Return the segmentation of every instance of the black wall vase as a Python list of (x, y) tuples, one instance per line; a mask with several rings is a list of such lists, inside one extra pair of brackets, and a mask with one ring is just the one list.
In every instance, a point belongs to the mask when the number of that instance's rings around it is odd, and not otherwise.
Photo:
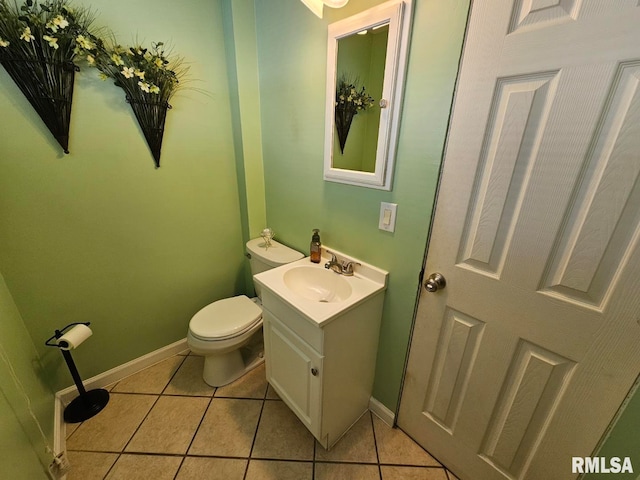
[(335, 124), (341, 151), (341, 153), (344, 153), (344, 149), (352, 121), (357, 112), (354, 110), (341, 105), (335, 107)]
[(80, 69), (72, 62), (53, 62), (45, 60), (7, 58), (0, 55), (0, 62), (13, 80), (28, 100), (62, 148), (64, 153), (68, 154), (70, 122), (75, 72)]
[(142, 130), (155, 162), (156, 169), (160, 167), (160, 158), (167, 111), (172, 106), (166, 102), (157, 102), (137, 99), (133, 99), (128, 95), (125, 100), (130, 104), (138, 122)]

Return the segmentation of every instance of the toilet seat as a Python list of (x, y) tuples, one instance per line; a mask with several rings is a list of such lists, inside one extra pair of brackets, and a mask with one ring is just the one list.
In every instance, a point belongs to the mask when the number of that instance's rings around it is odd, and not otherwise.
[(245, 295), (219, 300), (204, 307), (193, 316), (189, 324), (190, 333), (196, 338), (203, 341), (217, 341), (232, 338), (240, 335), (254, 327), (262, 319), (262, 311), (259, 306)]

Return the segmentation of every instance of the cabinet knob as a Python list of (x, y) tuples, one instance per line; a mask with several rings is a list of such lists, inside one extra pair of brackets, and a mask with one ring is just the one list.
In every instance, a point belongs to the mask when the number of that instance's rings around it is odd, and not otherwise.
[(317, 376), (318, 374), (318, 370), (315, 368), (311, 368), (311, 373), (313, 376)]

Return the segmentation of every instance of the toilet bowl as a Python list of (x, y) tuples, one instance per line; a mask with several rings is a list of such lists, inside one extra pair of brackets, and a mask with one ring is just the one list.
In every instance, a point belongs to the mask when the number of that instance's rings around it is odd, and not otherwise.
[[(263, 362), (262, 349), (262, 312), (260, 298), (249, 299), (245, 294), (216, 301), (200, 309), (192, 318), (189, 324), (187, 339), (190, 350), (194, 353), (205, 357), (203, 376), (204, 381), (211, 386), (218, 387), (232, 382)], [(272, 240), (268, 247), (262, 238), (247, 241), (247, 252), (250, 262), (252, 275), (304, 258), (302, 254)], [(256, 291), (260, 297), (261, 291), (256, 284)]]
[[(262, 328), (262, 310), (254, 301), (242, 295), (221, 300), (208, 305), (196, 313), (190, 322), (187, 339), (190, 349), (195, 354), (205, 356), (203, 378), (208, 385), (215, 386), (225, 385), (233, 381), (243, 374), (245, 370), (245, 360), (242, 355), (241, 348)], [(252, 361), (254, 367), (261, 363), (261, 359), (257, 357)]]

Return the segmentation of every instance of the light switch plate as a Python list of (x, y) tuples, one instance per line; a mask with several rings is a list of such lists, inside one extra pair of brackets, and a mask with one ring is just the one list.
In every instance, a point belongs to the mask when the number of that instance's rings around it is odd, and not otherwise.
[(384, 231), (393, 232), (395, 231), (396, 216), (397, 208), (397, 204), (384, 202), (381, 202), (379, 221), (379, 229)]

